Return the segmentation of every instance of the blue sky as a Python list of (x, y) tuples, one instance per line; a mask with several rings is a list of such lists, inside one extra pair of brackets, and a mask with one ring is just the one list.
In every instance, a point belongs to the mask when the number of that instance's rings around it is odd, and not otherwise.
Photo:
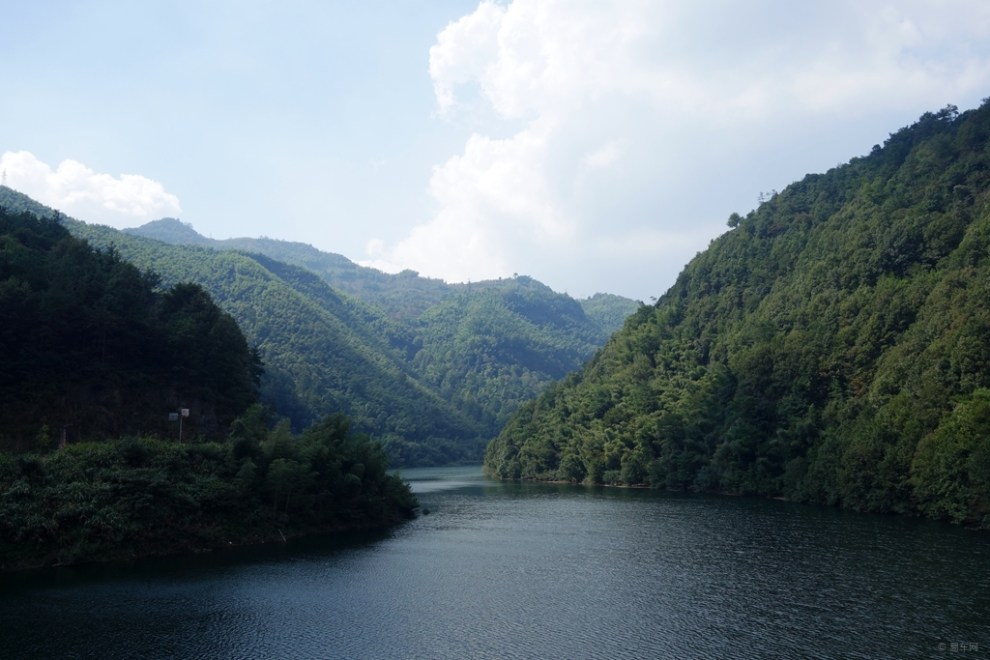
[(605, 290), (644, 300), (663, 294), (686, 262), (724, 230), (727, 216), (755, 208), (759, 195), (862, 155), (897, 129), (950, 103), (965, 111), (990, 95), (990, 3), (980, 0), (861, 2), (587, 0), (292, 2), (114, 2), (8, 2), (0, 22), (0, 49), (5, 91), (0, 107), (0, 161), (7, 184), (82, 220), (124, 228), (164, 216), (178, 217), (209, 237), (264, 236), (301, 241), (386, 270), (412, 269), (453, 282), (525, 274), (578, 297)]

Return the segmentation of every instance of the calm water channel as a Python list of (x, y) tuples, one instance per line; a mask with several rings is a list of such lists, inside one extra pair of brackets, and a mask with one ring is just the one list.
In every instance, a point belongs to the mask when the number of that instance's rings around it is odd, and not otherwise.
[(485, 481), (477, 468), (404, 471), (430, 513), (388, 534), (355, 536), (341, 541), (312, 541), (123, 566), (67, 569), (41, 575), (0, 577), (0, 658), (639, 658), (990, 657), (990, 536), (922, 521), (860, 515), (762, 500)]

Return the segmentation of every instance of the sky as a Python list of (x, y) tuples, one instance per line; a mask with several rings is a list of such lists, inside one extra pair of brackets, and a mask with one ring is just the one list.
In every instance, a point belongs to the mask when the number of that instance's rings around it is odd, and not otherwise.
[(724, 231), (729, 214), (755, 209), (760, 195), (866, 154), (898, 129), (951, 103), (966, 111), (990, 95), (990, 3), (983, 0), (663, 0), (376, 0), (352, 1), (152, 0), (40, 0), (5, 4), (0, 22), (0, 175), (3, 183), (77, 219), (126, 229), (163, 217), (177, 217), (213, 239), (262, 236), (302, 242), (388, 272), (409, 269), (454, 283), (526, 274), (577, 298), (605, 291), (645, 301), (664, 294), (686, 263)]

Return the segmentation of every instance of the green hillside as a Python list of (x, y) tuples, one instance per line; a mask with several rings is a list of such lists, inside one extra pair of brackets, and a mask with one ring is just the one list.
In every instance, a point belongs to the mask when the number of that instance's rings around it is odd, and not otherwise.
[[(449, 284), (437, 279), (423, 277), (411, 270), (390, 274), (356, 264), (342, 255), (323, 252), (307, 244), (267, 238), (210, 239), (199, 234), (190, 225), (173, 218), (163, 218), (123, 232), (136, 236), (151, 238), (172, 244), (200, 246), (262, 254), (276, 260), (302, 267), (318, 275), (335, 289), (375, 307), (401, 322), (414, 321), (440, 302), (472, 292), (479, 293), (491, 288), (502, 288), (502, 279), (468, 284)], [(639, 302), (614, 294), (599, 293), (578, 301), (589, 320), (596, 324), (604, 339), (620, 328), (625, 319), (637, 309)]]
[(61, 218), (0, 209), (0, 496), (0, 570), (99, 561), (212, 549), (343, 529), (388, 526), (412, 515), (417, 504), (406, 485), (389, 473), (381, 446), (352, 431), (345, 417), (329, 415), (294, 438), (285, 422), (272, 429), (257, 399), (261, 365), (234, 319), (218, 307), (201, 285), (184, 282), (162, 286), (158, 277), (125, 261), (116, 248), (97, 249), (69, 233)]
[(531, 278), (520, 276), (510, 279), (485, 283), (476, 290), (467, 287), (427, 310), (415, 325), (418, 345), (412, 364), (423, 379), (473, 418), (484, 422), (486, 437), (493, 438), (522, 403), (532, 398), (550, 384), (576, 369), (604, 343), (606, 334), (586, 316), (580, 304), (568, 296), (557, 293)]
[(637, 311), (640, 305), (637, 301), (613, 294), (597, 293), (590, 297), (578, 300), (586, 316), (598, 325), (601, 330), (609, 336), (621, 328), (627, 318)]
[(355, 264), (341, 255), (322, 252), (306, 244), (263, 238), (210, 239), (197, 234), (190, 226), (174, 219), (162, 219), (125, 232), (174, 244), (208, 246), (222, 251), (240, 250), (304, 268), (366, 311), (365, 320), (384, 336), (414, 376), (473, 422), (483, 442), (495, 436), (519, 405), (540, 393), (548, 384), (581, 367), (640, 304), (618, 295), (600, 294), (579, 302), (525, 276), (467, 284), (449, 284), (408, 271), (393, 275)]
[[(549, 383), (580, 367), (604, 342), (624, 315), (638, 305), (621, 297), (600, 295), (581, 303), (525, 277), (466, 285), (449, 285), (408, 272), (390, 276), (302, 244), (268, 239), (234, 239), (219, 242), (200, 236), (190, 226), (168, 218), (125, 232), (62, 218), (69, 230), (97, 247), (111, 248), (141, 269), (158, 272), (165, 286), (187, 281), (199, 283), (237, 322), (266, 365), (261, 384), (262, 399), (301, 428), (329, 414), (342, 413), (352, 419), (355, 429), (381, 441), (396, 465), (436, 464), (481, 460), (484, 445), (523, 401), (533, 398)], [(9, 189), (0, 188), (0, 206), (20, 208), (44, 216), (55, 212)], [(595, 316), (584, 313), (583, 304), (592, 304)], [(354, 293), (343, 293), (342, 282)]]
[(502, 478), (550, 479), (756, 494), (835, 504), (857, 510), (908, 513), (990, 527), (990, 123), (990, 105), (960, 115), (951, 106), (897, 132), (869, 154), (820, 175), (808, 175), (743, 217), (733, 213), (730, 230), (688, 264), (673, 287), (653, 306), (641, 308), (586, 367), (524, 406), (485, 453), (488, 472)]
[(431, 307), (454, 293), (455, 288), (439, 280), (421, 277), (413, 271), (407, 271), (394, 275), (358, 265), (341, 255), (323, 252), (307, 244), (268, 238), (209, 239), (200, 235), (190, 226), (175, 219), (164, 218), (124, 232), (177, 245), (195, 245), (211, 247), (218, 250), (232, 250), (263, 254), (278, 261), (302, 267), (318, 275), (337, 291), (344, 292), (402, 321), (414, 320)]
[(311, 272), (258, 255), (166, 244), (80, 223), (72, 229), (95, 245), (113, 244), (127, 260), (160, 273), (166, 281), (179, 280), (201, 283), (238, 322), (252, 345), (256, 346), (265, 365), (261, 396), (299, 429), (328, 414), (343, 413), (352, 420), (356, 430), (380, 440), (396, 462), (403, 464), (430, 464), (463, 461), (477, 457), (481, 431), (476, 423), (417, 380), (416, 374), (405, 364), (403, 339), (388, 320), (354, 300), (340, 296)]
[(11, 213), (0, 207), (0, 414), (0, 450), (47, 450), (58, 441), (97, 439), (141, 432), (176, 433), (167, 416), (183, 407), (191, 412), (185, 422), (187, 436), (223, 437), (234, 418), (257, 400), (257, 380), (261, 367), (236, 323), (196, 284), (174, 284), (160, 290), (158, 278), (127, 263), (116, 250), (97, 251), (68, 232), (56, 219), (42, 219), (30, 213)]

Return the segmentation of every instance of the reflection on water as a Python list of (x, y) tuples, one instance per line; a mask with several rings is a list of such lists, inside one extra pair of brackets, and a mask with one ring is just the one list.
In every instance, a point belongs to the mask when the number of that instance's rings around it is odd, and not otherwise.
[(429, 513), (388, 533), (355, 535), (127, 566), (84, 568), (9, 580), (0, 588), (0, 657), (199, 657), (431, 658), (878, 657), (988, 657), (990, 648), (990, 541), (986, 535), (916, 520), (860, 515), (770, 501), (556, 485), (498, 483), (485, 480), (477, 467), (402, 471)]
[(416, 495), (475, 486), (492, 485), (498, 482), (491, 482), (484, 477), (479, 466), (460, 466), (451, 468), (439, 468), (433, 467), (404, 469), (398, 472), (403, 481), (409, 483), (411, 489)]

